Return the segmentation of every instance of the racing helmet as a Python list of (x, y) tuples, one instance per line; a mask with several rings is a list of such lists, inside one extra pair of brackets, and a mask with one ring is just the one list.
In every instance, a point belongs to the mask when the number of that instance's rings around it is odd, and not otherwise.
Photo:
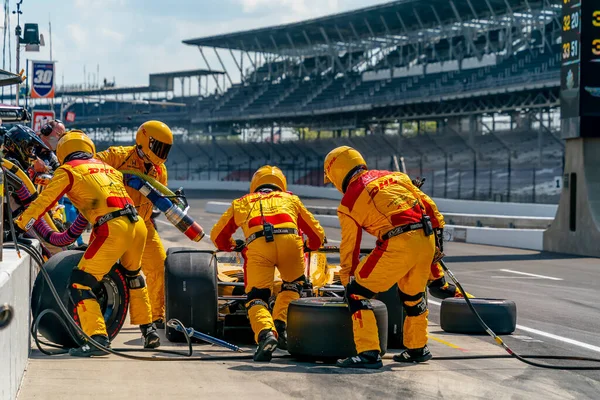
[(163, 164), (166, 160), (173, 143), (173, 134), (169, 127), (165, 124), (159, 121), (150, 120), (144, 123), (139, 127), (136, 136), (136, 145), (141, 154), (141, 156), (154, 165), (158, 165)]
[(355, 172), (362, 169), (366, 170), (367, 168), (366, 162), (360, 153), (351, 147), (347, 146), (340, 146), (329, 152), (325, 158), (324, 165), (324, 183), (332, 183), (340, 192), (345, 193), (346, 188), (351, 178)]
[(81, 130), (71, 130), (62, 136), (57, 145), (56, 153), (59, 163), (63, 164), (65, 159), (71, 154), (75, 152), (83, 152), (95, 155), (96, 151), (95, 145), (91, 139)]
[(282, 191), (287, 191), (287, 181), (285, 176), (279, 168), (275, 166), (266, 165), (259, 168), (254, 174), (251, 180), (250, 185), (250, 192), (253, 193), (266, 186), (275, 187)]
[(23, 163), (28, 165), (31, 160), (35, 160), (36, 156), (35, 152), (36, 148), (41, 148), (49, 150), (48, 148), (35, 133), (31, 128), (23, 125), (16, 125), (7, 131), (4, 137), (4, 148), (19, 157)]

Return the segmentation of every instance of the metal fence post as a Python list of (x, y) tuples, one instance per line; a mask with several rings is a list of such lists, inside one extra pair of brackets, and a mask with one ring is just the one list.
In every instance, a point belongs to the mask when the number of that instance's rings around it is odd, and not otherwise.
[(446, 154), (445, 157), (444, 177), (444, 198), (447, 198), (448, 184), (448, 154)]
[(508, 175), (507, 180), (508, 178), (507, 184), (508, 188), (507, 201), (510, 202), (511, 200), (511, 182), (512, 174), (511, 159), (511, 155), (509, 150), (508, 165)]
[(536, 203), (536, 174), (537, 168), (534, 167), (533, 170), (533, 174), (532, 181), (533, 179), (532, 196), (532, 202), (535, 203)]

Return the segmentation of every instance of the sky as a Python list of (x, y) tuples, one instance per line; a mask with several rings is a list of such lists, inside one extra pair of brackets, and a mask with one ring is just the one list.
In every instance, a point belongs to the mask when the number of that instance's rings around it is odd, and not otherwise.
[[(99, 81), (115, 79), (117, 86), (148, 85), (148, 74), (206, 67), (196, 47), (182, 44), (181, 40), (291, 22), (388, 2), (388, 0), (147, 0), (23, 0), (21, 23), (38, 23), (47, 45), (38, 52), (22, 52), (22, 59), (49, 60), (49, 48), (48, 21), (52, 22), (52, 55), (56, 65), (57, 84), (83, 84), (85, 67), (87, 76), (86, 81), (93, 82), (99, 64)], [(15, 54), (14, 29), (17, 23), (15, 15), (11, 13), (10, 24), (12, 55), (12, 71), (15, 70)], [(217, 70), (218, 62), (212, 51), (206, 52), (210, 65)], [(231, 71), (236, 69), (227, 51), (224, 62)], [(10, 10), (15, 11), (17, 0), (10, 0)], [(4, 68), (9, 70), (8, 59)], [(3, 13), (0, 22), (4, 21)]]

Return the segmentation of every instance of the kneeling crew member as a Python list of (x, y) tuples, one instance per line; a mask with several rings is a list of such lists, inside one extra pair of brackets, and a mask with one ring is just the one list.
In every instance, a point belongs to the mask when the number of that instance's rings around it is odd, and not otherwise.
[[(346, 289), (346, 298), (353, 317), (353, 327), (357, 356), (338, 361), (337, 365), (341, 367), (368, 368), (381, 368), (380, 346), (375, 316), (369, 299), (398, 283), (401, 298), (406, 315), (403, 333), (406, 350), (393, 357), (396, 362), (423, 362), (432, 358), (427, 345), (427, 307), (424, 296), (435, 248), (433, 230), (443, 219), (432, 200), (415, 187), (408, 176), (399, 172), (368, 170), (365, 161), (359, 152), (349, 146), (342, 146), (331, 151), (326, 157), (324, 165), (325, 181), (333, 184), (343, 195), (338, 211), (342, 234), (340, 249), (341, 265), (340, 277)], [(359, 253), (363, 229), (378, 239), (376, 248), (360, 262)]]
[[(254, 361), (270, 361), (277, 346), (283, 349), (287, 348), (286, 324), (288, 307), (291, 301), (299, 298), (305, 282), (303, 241), (299, 233), (299, 228), (308, 238), (307, 247), (315, 251), (322, 245), (325, 235), (323, 229), (313, 216), (305, 207), (297, 196), (287, 192), (286, 178), (279, 168), (266, 165), (257, 170), (250, 183), (250, 194), (235, 200), (215, 225), (211, 233), (211, 239), (219, 250), (232, 251), (241, 251), (244, 258), (245, 287), (248, 298), (246, 305), (250, 321), (258, 347), (254, 355)], [(268, 306), (273, 282), (275, 265), (279, 271), (283, 282), (281, 291), (277, 297), (271, 317)], [(232, 236), (240, 226), (247, 241), (233, 241)]]
[[(130, 293), (130, 319), (132, 324), (139, 325), (143, 335), (145, 348), (157, 348), (160, 344), (160, 339), (152, 322), (150, 303), (144, 279), (140, 274), (140, 263), (147, 233), (143, 220), (138, 217), (132, 202), (125, 189), (120, 172), (94, 158), (96, 145), (81, 131), (70, 131), (59, 140), (57, 147), (57, 156), (61, 166), (56, 170), (53, 178), (47, 187), (15, 222), (22, 229), (27, 230), (66, 193), (73, 203), (86, 219), (95, 223), (89, 246), (71, 277), (71, 295), (76, 305), (78, 320), (84, 332), (102, 345), (109, 346), (109, 340), (104, 319), (95, 295), (95, 290), (103, 278), (119, 259), (126, 271), (126, 279)], [(85, 343), (81, 347), (69, 350), (70, 355), (81, 357), (98, 356), (106, 353), (89, 343)]]

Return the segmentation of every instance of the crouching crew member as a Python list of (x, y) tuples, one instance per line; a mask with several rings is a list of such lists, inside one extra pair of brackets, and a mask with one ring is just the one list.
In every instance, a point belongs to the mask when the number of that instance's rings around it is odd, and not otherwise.
[[(342, 234), (340, 249), (341, 265), (340, 277), (346, 289), (346, 298), (353, 317), (353, 329), (357, 355), (337, 362), (338, 367), (371, 368), (382, 368), (377, 324), (369, 299), (398, 283), (401, 298), (406, 315), (403, 333), (406, 350), (393, 357), (396, 362), (423, 362), (432, 358), (427, 345), (427, 321), (428, 311), (424, 296), (435, 248), (433, 229), (439, 227), (443, 219), (432, 200), (415, 187), (408, 176), (399, 172), (368, 170), (365, 161), (359, 152), (347, 145), (332, 150), (326, 157), (324, 165), (325, 181), (333, 184), (343, 195), (338, 211)], [(363, 229), (378, 239), (375, 249), (360, 262), (359, 253)]]
[[(254, 355), (254, 361), (270, 361), (277, 346), (283, 349), (287, 348), (286, 324), (288, 307), (291, 301), (299, 298), (305, 282), (303, 238), (298, 234), (300, 229), (307, 237), (307, 247), (316, 251), (322, 244), (325, 236), (322, 228), (296, 195), (287, 192), (286, 178), (279, 168), (266, 165), (257, 170), (250, 183), (250, 194), (233, 201), (231, 206), (222, 216), (212, 230), (210, 238), (219, 250), (243, 250), (245, 287), (248, 298), (246, 305), (250, 321), (258, 347)], [(277, 297), (272, 316), (269, 311), (268, 304), (273, 284), (275, 266), (279, 271), (283, 282), (281, 292)], [(247, 241), (234, 241), (232, 236), (239, 226), (242, 229)]]
[[(70, 131), (59, 140), (57, 147), (57, 156), (61, 166), (56, 170), (53, 178), (47, 187), (15, 222), (22, 229), (27, 230), (66, 193), (73, 203), (86, 219), (94, 223), (94, 228), (89, 246), (78, 265), (73, 271), (71, 278), (71, 295), (76, 305), (78, 321), (85, 333), (104, 346), (109, 346), (109, 340), (104, 319), (94, 291), (104, 277), (119, 259), (126, 271), (126, 279), (130, 292), (130, 319), (132, 324), (141, 326), (145, 348), (157, 348), (160, 344), (160, 339), (152, 322), (150, 303), (144, 279), (140, 274), (140, 262), (146, 238), (147, 231), (143, 220), (138, 217), (132, 201), (125, 189), (120, 172), (94, 158), (96, 145), (81, 131)], [(69, 350), (72, 356), (86, 357), (106, 354), (102, 350), (89, 343), (85, 343), (81, 347)]]
[[(97, 154), (97, 158), (120, 171), (137, 171), (155, 179), (163, 185), (167, 185), (167, 170), (164, 164), (173, 143), (173, 134), (167, 125), (158, 121), (147, 121), (137, 129), (135, 146), (113, 146)], [(142, 256), (142, 270), (147, 279), (149, 294), (151, 303), (153, 320), (158, 328), (164, 328), (165, 310), (165, 296), (164, 265), (166, 257), (166, 252), (151, 218), (153, 209), (153, 203), (138, 191), (126, 185), (127, 192), (132, 199), (140, 217), (145, 223), (148, 232), (145, 249)]]

